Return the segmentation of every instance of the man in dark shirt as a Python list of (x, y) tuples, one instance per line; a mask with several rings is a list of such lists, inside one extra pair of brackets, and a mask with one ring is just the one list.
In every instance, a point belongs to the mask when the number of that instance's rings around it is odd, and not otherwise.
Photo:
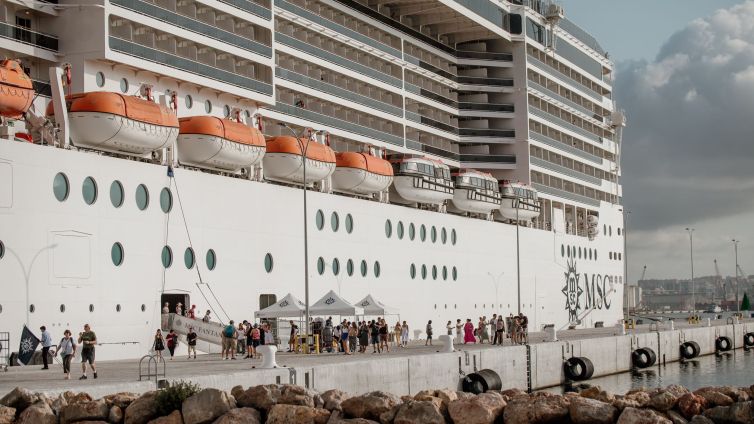
[(86, 363), (89, 362), (91, 368), (95, 379), (97, 378), (97, 373), (95, 363), (95, 346), (97, 342), (96, 334), (90, 328), (89, 324), (84, 324), (84, 332), (79, 333), (78, 343), (82, 344), (82, 349), (81, 353), (82, 359), (82, 370), (83, 374), (80, 378), (80, 380), (87, 379), (86, 370)]
[(196, 359), (196, 342), (198, 338), (197, 334), (194, 332), (193, 327), (189, 327), (189, 333), (187, 334), (188, 354), (188, 359), (191, 359), (191, 355), (193, 351), (193, 359)]

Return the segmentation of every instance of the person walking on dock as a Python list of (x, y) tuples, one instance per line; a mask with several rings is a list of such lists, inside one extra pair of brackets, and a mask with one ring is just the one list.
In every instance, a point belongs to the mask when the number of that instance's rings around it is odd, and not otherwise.
[(71, 362), (75, 355), (76, 345), (72, 338), (72, 334), (70, 330), (66, 329), (64, 333), (63, 337), (59, 343), (56, 355), (60, 355), (62, 357), (64, 376), (66, 380), (70, 379), (70, 366)]
[(196, 333), (194, 332), (193, 327), (189, 327), (189, 333), (187, 334), (188, 354), (188, 359), (191, 359), (191, 355), (193, 351), (193, 359), (196, 359), (196, 344), (198, 337)]
[(456, 343), (461, 344), (463, 341), (462, 333), (463, 325), (461, 322), (461, 319), (457, 319), (456, 326)]
[(290, 328), (289, 347), (288, 352), (294, 352), (298, 349), (297, 348), (298, 326), (295, 324), (293, 320), (289, 320)]
[(380, 324), (379, 331), (380, 343), (380, 347), (384, 347), (383, 349), (387, 352), (389, 352), (388, 337), (389, 330), (387, 322), (383, 319), (382, 319)]
[(359, 347), (359, 353), (365, 353), (368, 346), (369, 336), (369, 330), (367, 326), (365, 320), (360, 323), (358, 331)]
[(221, 354), (223, 360), (231, 359), (235, 360), (235, 348), (236, 344), (237, 332), (233, 320), (230, 320), (228, 324), (224, 327), (222, 335), (222, 356)]
[(397, 346), (401, 346), (401, 338), (402, 328), (400, 322), (401, 321), (397, 321), (393, 329), (394, 339), (396, 347)]
[(237, 329), (237, 340), (236, 353), (239, 355), (246, 353), (246, 329), (250, 325), (245, 319), (244, 322), (240, 323)]
[(403, 321), (403, 323), (401, 327), (401, 343), (402, 347), (406, 348), (409, 340), (409, 327), (406, 321)]
[(95, 364), (95, 347), (97, 343), (97, 340), (95, 332), (91, 331), (89, 324), (84, 324), (84, 331), (79, 333), (78, 343), (82, 344), (82, 349), (81, 353), (82, 361), (82, 369), (83, 375), (79, 378), (82, 380), (87, 378), (86, 365), (87, 361), (93, 373), (94, 380), (98, 377)]
[(42, 352), (43, 366), (42, 370), (48, 370), (49, 368), (48, 366), (49, 352), (52, 345), (52, 338), (49, 332), (47, 331), (45, 326), (40, 326), (41, 336)]
[(156, 355), (158, 359), (162, 359), (162, 352), (165, 347), (164, 339), (160, 329), (157, 329), (155, 334), (153, 343), (152, 350), (154, 350)]
[(356, 321), (353, 321), (349, 327), (348, 332), (349, 349), (352, 354), (356, 352), (359, 329)]
[(170, 360), (174, 360), (173, 359), (178, 342), (178, 336), (173, 329), (171, 329), (166, 337), (166, 342), (168, 350), (170, 354)]
[(377, 323), (373, 319), (369, 326), (370, 335), (371, 341), (373, 348), (373, 353), (381, 353), (379, 342), (379, 329)]
[(474, 335), (474, 326), (472, 323), (471, 319), (467, 319), (467, 321), (465, 325), (464, 326), (464, 344), (471, 343), (476, 343), (476, 339)]
[(502, 345), (504, 344), (505, 324), (502, 314), (497, 319), (495, 323), (495, 338), (493, 344), (497, 344)]
[(432, 339), (433, 333), (432, 322), (433, 321), (429, 320), (426, 326), (426, 337), (425, 346), (430, 345), (428, 346), (432, 346)]
[(211, 320), (211, 314), (210, 310), (207, 310), (202, 320), (205, 323), (209, 323)]

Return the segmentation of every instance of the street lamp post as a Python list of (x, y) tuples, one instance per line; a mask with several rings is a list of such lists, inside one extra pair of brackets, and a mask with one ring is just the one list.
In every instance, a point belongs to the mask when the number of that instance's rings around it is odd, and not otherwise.
[(693, 232), (696, 230), (693, 228), (687, 228), (685, 229), (688, 233), (690, 238), (690, 258), (691, 278), (692, 300), (692, 307), (694, 311), (696, 310), (695, 295), (694, 271), (693, 250)]
[(735, 272), (736, 290), (735, 294), (736, 306), (736, 311), (740, 313), (739, 292), (739, 276), (738, 255), (738, 251), (737, 247), (740, 240), (733, 239), (735, 256)]
[(515, 199), (514, 203), (516, 211), (516, 247), (517, 269), (517, 313), (521, 315), (521, 284), (520, 261), (520, 249), (519, 226), (520, 223), (519, 218), (519, 209), (520, 205), (519, 203), (520, 199)]
[(499, 308), (499, 301), (498, 297), (499, 287), (499, 282), (500, 278), (504, 275), (504, 272), (501, 272), (496, 278), (491, 272), (487, 272), (487, 275), (490, 276), (493, 281), (493, 282), (495, 289), (495, 296), (496, 308)]

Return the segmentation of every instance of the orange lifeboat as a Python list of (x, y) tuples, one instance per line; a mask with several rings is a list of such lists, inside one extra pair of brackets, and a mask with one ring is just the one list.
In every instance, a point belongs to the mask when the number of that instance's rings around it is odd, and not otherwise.
[(283, 181), (300, 183), (304, 181), (303, 168), (303, 158), (301, 146), (305, 146), (306, 156), (306, 184), (323, 180), (333, 174), (336, 166), (335, 152), (329, 146), (302, 137), (300, 141), (291, 136), (277, 136), (267, 140), (267, 146), (264, 158), (264, 173), (266, 178)]
[[(89, 92), (70, 95), (66, 97), (70, 128), (70, 138), (75, 146), (120, 153), (147, 155), (154, 151), (166, 147), (177, 139), (179, 123), (176, 114), (168, 108), (146, 99), (109, 92)], [(47, 116), (53, 116), (52, 103), (47, 108)]]
[(333, 188), (338, 191), (366, 195), (384, 191), (389, 187), (393, 180), (393, 170), (391, 165), (388, 161), (364, 152), (341, 152), (336, 154), (336, 168), (333, 174)]
[(180, 128), (178, 142), (179, 161), (184, 164), (205, 168), (236, 172), (243, 168), (252, 167), (260, 163), (265, 153), (266, 142), (261, 132), (257, 129), (238, 122), (211, 116), (193, 116), (179, 119)]
[(18, 62), (14, 60), (3, 60), (0, 64), (0, 116), (15, 119), (20, 119), (23, 115), (31, 106), (34, 96), (33, 84), (30, 78), (26, 74)]

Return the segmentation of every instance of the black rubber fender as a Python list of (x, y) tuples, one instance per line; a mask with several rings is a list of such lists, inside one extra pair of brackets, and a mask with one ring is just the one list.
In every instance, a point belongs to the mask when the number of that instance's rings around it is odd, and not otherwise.
[(698, 357), (700, 353), (700, 348), (697, 342), (691, 341), (687, 341), (680, 345), (680, 356), (684, 359), (692, 359)]
[(563, 365), (566, 378), (573, 381), (581, 381), (589, 379), (594, 375), (594, 366), (591, 360), (585, 357), (573, 357), (566, 360)]
[(469, 374), (464, 377), (462, 381), (462, 388), (464, 392), (476, 394), (480, 394), (490, 390), (500, 390), (502, 387), (502, 381), (499, 375), (494, 370), (488, 369), (483, 369), (473, 373)]
[(633, 352), (632, 351), (631, 360), (633, 365), (638, 368), (646, 368), (651, 366), (656, 363), (656, 354), (651, 348), (645, 347), (637, 349)]
[(753, 347), (754, 345), (754, 332), (748, 332), (750, 333), (746, 333), (743, 337), (743, 342), (744, 346), (749, 347)]
[(733, 346), (732, 342), (730, 338), (726, 336), (719, 336), (716, 340), (715, 342), (715, 346), (717, 351), (725, 352), (731, 350)]

